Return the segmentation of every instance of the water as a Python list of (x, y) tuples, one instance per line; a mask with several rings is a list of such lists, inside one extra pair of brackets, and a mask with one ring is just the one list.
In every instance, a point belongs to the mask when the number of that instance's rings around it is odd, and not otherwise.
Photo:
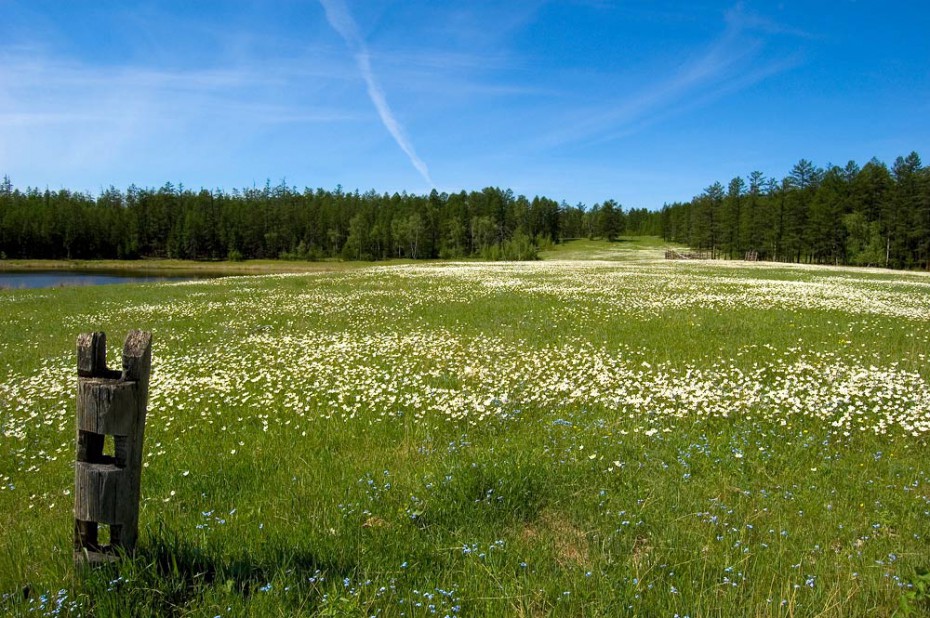
[(0, 272), (0, 289), (22, 289), (45, 288), (68, 286), (91, 286), (113, 284), (162, 282), (171, 281), (182, 281), (207, 278), (214, 278), (220, 275), (212, 273), (189, 273), (168, 275), (163, 272), (137, 271), (128, 272), (118, 271), (77, 271), (73, 270), (61, 271), (41, 271)]

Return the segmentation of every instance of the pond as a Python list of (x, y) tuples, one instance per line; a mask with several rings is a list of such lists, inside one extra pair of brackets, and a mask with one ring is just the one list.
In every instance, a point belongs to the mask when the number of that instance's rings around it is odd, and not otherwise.
[(167, 274), (163, 271), (111, 271), (45, 270), (43, 271), (16, 271), (0, 272), (0, 289), (16, 289), (47, 288), (69, 286), (89, 286), (130, 283), (145, 283), (215, 278), (222, 275), (214, 273), (189, 273)]

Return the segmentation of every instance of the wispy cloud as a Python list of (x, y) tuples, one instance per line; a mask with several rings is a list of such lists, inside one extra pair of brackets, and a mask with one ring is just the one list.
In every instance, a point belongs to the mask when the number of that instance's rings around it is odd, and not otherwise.
[(725, 18), (729, 26), (738, 30), (754, 30), (775, 35), (786, 35), (806, 39), (817, 39), (817, 36), (805, 30), (781, 23), (758, 14), (747, 11), (743, 2), (739, 2), (725, 13)]
[(370, 52), (343, 0), (320, 0), (330, 24), (344, 40), (354, 56), (359, 69), (366, 84), (368, 95), (376, 109), (383, 124), (414, 167), (430, 186), (435, 186), (430, 176), (428, 168), (415, 152), (414, 148), (403, 127), (395, 117), (386, 99), (385, 95), (372, 70)]
[[(254, 143), (285, 125), (306, 130), (309, 125), (326, 126), (334, 122), (360, 120), (362, 116), (330, 103), (333, 97), (317, 96), (317, 105), (297, 104), (277, 94), (300, 84), (306, 96), (316, 96), (320, 75), (308, 76), (301, 63), (279, 63), (272, 71), (258, 65), (208, 69), (150, 67), (138, 65), (99, 66), (55, 56), (40, 48), (13, 48), (0, 51), (0, 171), (15, 174), (30, 174), (49, 183), (65, 177), (111, 177), (123, 169), (136, 169), (143, 177), (148, 169), (176, 166), (196, 170), (243, 148), (254, 149)], [(330, 89), (345, 73), (343, 67), (324, 78)], [(332, 63), (318, 62), (313, 66), (324, 66)]]
[(740, 3), (724, 14), (725, 31), (693, 59), (685, 63), (664, 80), (659, 80), (605, 109), (585, 110), (581, 118), (545, 136), (544, 144), (555, 145), (585, 140), (597, 142), (632, 134), (661, 120), (753, 85), (798, 65), (800, 57), (797, 53), (766, 61), (764, 51), (767, 42), (758, 33), (770, 35), (778, 34), (799, 37), (809, 35), (779, 25), (772, 21), (745, 12)]

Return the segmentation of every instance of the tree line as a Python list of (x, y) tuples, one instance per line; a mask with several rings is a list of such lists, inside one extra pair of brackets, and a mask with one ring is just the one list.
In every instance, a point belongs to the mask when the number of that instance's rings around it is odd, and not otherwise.
[(584, 205), (571, 206), (545, 197), (530, 198), (491, 186), (480, 191), (419, 195), (315, 189), (298, 190), (283, 183), (232, 191), (192, 190), (168, 183), (158, 189), (130, 186), (125, 192), (111, 186), (96, 196), (68, 190), (17, 189), (6, 176), (0, 184), (0, 257), (27, 259), (130, 259), (160, 257), (200, 260), (270, 258), (315, 260), (333, 257), (352, 260), (454, 258), (475, 256), (487, 259), (535, 259), (540, 248), (569, 238), (601, 236), (612, 239), (622, 234), (659, 234), (657, 217), (645, 209), (627, 211), (611, 199), (587, 209)]
[(203, 260), (269, 258), (316, 260), (330, 258), (361, 260), (481, 257), (485, 259), (535, 259), (540, 249), (575, 237), (614, 239), (622, 235), (653, 235), (725, 258), (743, 258), (748, 252), (763, 260), (930, 269), (930, 168), (923, 166), (917, 153), (897, 158), (890, 168), (875, 158), (860, 168), (856, 163), (820, 168), (802, 158), (781, 181), (753, 171), (746, 179), (735, 177), (726, 186), (716, 181), (689, 202), (666, 204), (661, 210), (625, 209), (613, 199), (588, 207), (537, 196), (531, 199), (494, 186), (472, 192), (415, 194), (312, 189), (299, 190), (282, 183), (238, 190), (193, 190), (168, 183), (159, 188), (109, 188), (95, 195), (62, 189), (15, 188), (7, 176), (0, 183), (0, 258), (129, 259), (160, 257)]
[(861, 167), (851, 161), (844, 167), (830, 165), (822, 169), (802, 158), (784, 179), (765, 178), (761, 172), (752, 172), (747, 179), (733, 178), (726, 187), (717, 181), (689, 202), (669, 204), (660, 210), (661, 234), (667, 240), (710, 252), (713, 257), (742, 258), (752, 251), (760, 259), (777, 261), (930, 269), (930, 168), (923, 166), (917, 152), (895, 159), (891, 168), (874, 158)]

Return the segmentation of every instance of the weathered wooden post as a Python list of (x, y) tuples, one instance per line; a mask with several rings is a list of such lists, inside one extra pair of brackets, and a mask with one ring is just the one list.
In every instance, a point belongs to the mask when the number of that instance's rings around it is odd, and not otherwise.
[[(75, 469), (74, 542), (75, 564), (93, 564), (111, 561), (117, 558), (117, 550), (132, 552), (137, 541), (143, 439), (151, 362), (151, 333), (134, 330), (127, 335), (122, 352), (122, 372), (106, 368), (106, 338), (103, 332), (81, 334), (77, 340), (78, 380), (77, 397), (77, 448)], [(101, 524), (109, 527), (109, 542), (98, 533)]]

